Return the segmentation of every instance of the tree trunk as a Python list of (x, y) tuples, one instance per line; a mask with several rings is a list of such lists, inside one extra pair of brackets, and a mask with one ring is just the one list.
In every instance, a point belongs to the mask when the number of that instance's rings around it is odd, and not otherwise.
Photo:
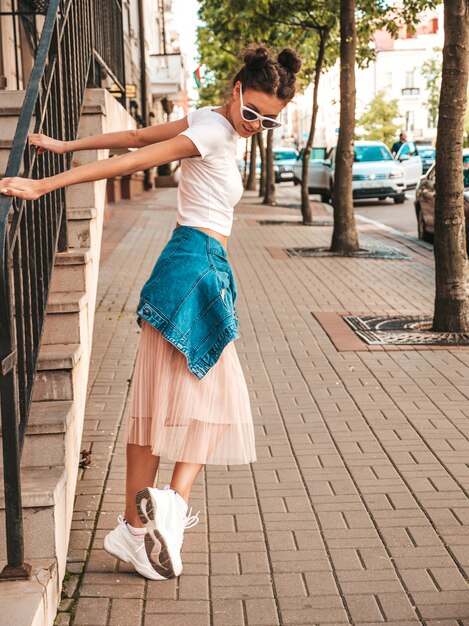
[(359, 250), (359, 243), (354, 214), (352, 188), (352, 171), (354, 156), (355, 117), (356, 99), (355, 76), (356, 42), (355, 8), (356, 0), (341, 0), (340, 5), (340, 126), (336, 155), (335, 176), (333, 194), (334, 226), (331, 246), (331, 250), (335, 252), (352, 252)]
[(259, 148), (260, 155), (261, 161), (261, 170), (259, 192), (259, 196), (262, 197), (265, 195), (266, 170), (266, 154), (264, 142), (264, 137), (261, 131), (257, 135), (257, 141)]
[(303, 219), (303, 223), (310, 224), (313, 222), (313, 218), (311, 206), (309, 199), (309, 164), (314, 138), (318, 108), (318, 95), (319, 83), (323, 65), (326, 46), (329, 36), (330, 30), (325, 28), (319, 32), (319, 48), (315, 66), (314, 77), (313, 102), (312, 107), (311, 124), (308, 139), (303, 153), (301, 187), (301, 208)]
[(243, 180), (243, 184), (245, 188), (246, 188), (248, 177), (248, 170), (247, 166), (248, 160), (248, 140), (246, 137), (246, 142), (244, 154), (244, 161)]
[(265, 157), (266, 165), (265, 196), (264, 194), (263, 204), (272, 205), (276, 205), (275, 182), (273, 163), (273, 130), (269, 130), (267, 134), (267, 140), (266, 159)]
[(256, 190), (256, 178), (257, 144), (257, 134), (253, 134), (251, 138), (250, 166), (248, 179), (246, 187), (247, 190)]
[(469, 67), (469, 0), (444, 0), (444, 23), (445, 39), (443, 51), (443, 62), (436, 150), (436, 193), (434, 249), (436, 277), (435, 305), (433, 323), (433, 330), (443, 332), (469, 332), (468, 264), (466, 250), (463, 187), (462, 154), (464, 116), (467, 103), (467, 91)]

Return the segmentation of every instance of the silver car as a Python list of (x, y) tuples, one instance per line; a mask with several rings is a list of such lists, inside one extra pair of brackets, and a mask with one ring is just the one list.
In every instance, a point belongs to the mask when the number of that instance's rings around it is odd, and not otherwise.
[[(405, 192), (407, 184), (404, 167), (392, 157), (391, 153), (385, 144), (379, 141), (357, 141), (354, 148), (353, 179), (353, 199), (393, 198), (395, 203), (403, 203), (405, 199)], [(309, 192), (320, 194), (322, 201), (328, 202), (332, 199), (336, 161), (336, 148), (332, 148), (325, 157), (310, 160), (309, 177)], [(301, 163), (294, 172), (301, 172)], [(321, 156), (318, 149), (316, 149), (316, 156)]]

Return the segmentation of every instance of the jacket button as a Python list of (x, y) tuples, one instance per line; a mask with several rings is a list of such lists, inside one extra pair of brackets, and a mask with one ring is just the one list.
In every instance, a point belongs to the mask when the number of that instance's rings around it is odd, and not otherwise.
[(150, 313), (149, 309), (148, 308), (144, 308), (143, 311), (143, 312), (145, 315), (149, 315)]

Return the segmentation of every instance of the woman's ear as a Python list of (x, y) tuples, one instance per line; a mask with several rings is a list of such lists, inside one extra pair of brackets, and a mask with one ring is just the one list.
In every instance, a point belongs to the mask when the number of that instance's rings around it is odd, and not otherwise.
[(240, 81), (237, 81), (233, 87), (232, 94), (234, 100), (238, 100), (239, 99), (240, 87)]

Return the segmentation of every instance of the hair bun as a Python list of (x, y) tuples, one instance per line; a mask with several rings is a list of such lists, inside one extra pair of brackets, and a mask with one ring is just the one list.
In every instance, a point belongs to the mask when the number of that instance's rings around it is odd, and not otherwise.
[(284, 67), (288, 71), (296, 75), (300, 70), (302, 62), (300, 58), (292, 48), (284, 48), (278, 55), (277, 59), (278, 63)]
[(249, 70), (259, 70), (263, 68), (267, 63), (269, 59), (269, 51), (265, 46), (254, 45), (249, 47), (244, 50), (242, 58), (246, 66)]

